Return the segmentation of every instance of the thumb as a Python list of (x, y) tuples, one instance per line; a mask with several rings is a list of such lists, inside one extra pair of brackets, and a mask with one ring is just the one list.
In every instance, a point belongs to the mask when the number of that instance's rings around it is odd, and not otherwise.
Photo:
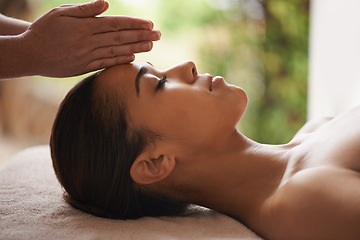
[(80, 4), (68, 5), (65, 10), (64, 8), (62, 14), (65, 15), (73, 17), (93, 17), (100, 14), (104, 12), (108, 9), (109, 5), (107, 1), (101, 0), (95, 0), (89, 3)]

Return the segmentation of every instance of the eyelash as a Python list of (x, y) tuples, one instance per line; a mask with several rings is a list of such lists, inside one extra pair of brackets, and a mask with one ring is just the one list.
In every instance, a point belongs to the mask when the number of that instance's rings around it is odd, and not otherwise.
[(166, 75), (162, 77), (158, 82), (157, 87), (156, 85), (156, 90), (161, 89), (167, 81), (166, 78), (168, 77)]

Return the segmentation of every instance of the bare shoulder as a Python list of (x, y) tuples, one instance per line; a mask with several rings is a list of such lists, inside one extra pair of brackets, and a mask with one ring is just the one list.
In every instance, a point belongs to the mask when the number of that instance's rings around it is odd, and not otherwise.
[(283, 185), (278, 190), (267, 202), (266, 214), (265, 221), (268, 225), (269, 239), (329, 239), (360, 239), (360, 176), (359, 172), (340, 168), (330, 167), (318, 167), (307, 169), (300, 171), (293, 176)]
[(357, 121), (360, 120), (360, 105), (336, 117), (326, 117), (318, 118), (310, 120), (303, 125), (300, 129), (295, 136), (300, 134), (300, 135), (304, 133), (310, 133), (314, 132), (327, 125), (329, 124), (327, 123), (334, 122), (331, 120), (337, 121), (344, 122), (347, 120), (353, 121)]
[(300, 129), (297, 133), (296, 135), (302, 134), (305, 133), (309, 133), (313, 132), (317, 130), (333, 119), (332, 117), (322, 117), (324, 118), (319, 118), (311, 120), (305, 123)]

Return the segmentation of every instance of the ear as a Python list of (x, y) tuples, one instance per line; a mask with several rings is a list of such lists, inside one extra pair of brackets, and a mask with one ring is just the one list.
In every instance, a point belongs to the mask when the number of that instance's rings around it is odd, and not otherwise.
[(137, 157), (132, 165), (130, 170), (130, 174), (133, 180), (138, 184), (145, 185), (158, 182), (164, 179), (169, 176), (175, 167), (176, 161), (175, 155), (166, 153), (157, 153), (154, 151), (146, 151)]

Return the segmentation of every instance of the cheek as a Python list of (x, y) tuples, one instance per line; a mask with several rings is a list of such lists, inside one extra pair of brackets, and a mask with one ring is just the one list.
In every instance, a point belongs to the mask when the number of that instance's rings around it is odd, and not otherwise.
[(229, 88), (221, 94), (217, 95), (202, 93), (198, 93), (182, 95), (179, 96), (175, 95), (168, 102), (170, 109), (164, 109), (163, 112), (167, 112), (172, 122), (177, 123), (176, 125), (187, 127), (193, 131), (197, 132), (201, 130), (210, 132), (233, 130), (245, 112), (247, 105), (247, 96), (243, 89), (234, 86)]
[(149, 103), (146, 108), (142, 108), (148, 113), (142, 117), (146, 119), (146, 125), (150, 126), (155, 130), (168, 134), (175, 137), (181, 137), (185, 138), (191, 135), (208, 122), (207, 119), (213, 119), (214, 112), (210, 110), (209, 102), (205, 98), (201, 98), (199, 95), (183, 94), (173, 94), (167, 98), (162, 99), (155, 104)]
[(219, 101), (214, 98), (205, 97), (201, 98), (197, 97), (192, 98), (188, 96), (187, 100), (175, 106), (168, 117), (169, 121), (173, 123), (171, 127), (173, 127), (172, 132), (180, 136), (182, 136), (190, 142), (199, 142), (204, 143), (209, 140), (213, 141), (213, 139), (220, 135), (225, 131), (235, 128), (237, 121), (233, 118), (234, 113), (230, 108), (231, 105), (226, 104), (227, 106), (225, 109), (223, 100)]
[(245, 111), (247, 103), (247, 97), (245, 93), (242, 89), (234, 88), (224, 94), (218, 96), (206, 94), (202, 94), (198, 92), (190, 93), (191, 92), (184, 93), (174, 92), (171, 94), (159, 98), (155, 101), (146, 101), (138, 105), (132, 109), (131, 114), (133, 118), (132, 123), (136, 126), (142, 126), (161, 134), (163, 133), (176, 138), (181, 138), (191, 142), (200, 141), (204, 142), (218, 137), (226, 132), (233, 131)]

